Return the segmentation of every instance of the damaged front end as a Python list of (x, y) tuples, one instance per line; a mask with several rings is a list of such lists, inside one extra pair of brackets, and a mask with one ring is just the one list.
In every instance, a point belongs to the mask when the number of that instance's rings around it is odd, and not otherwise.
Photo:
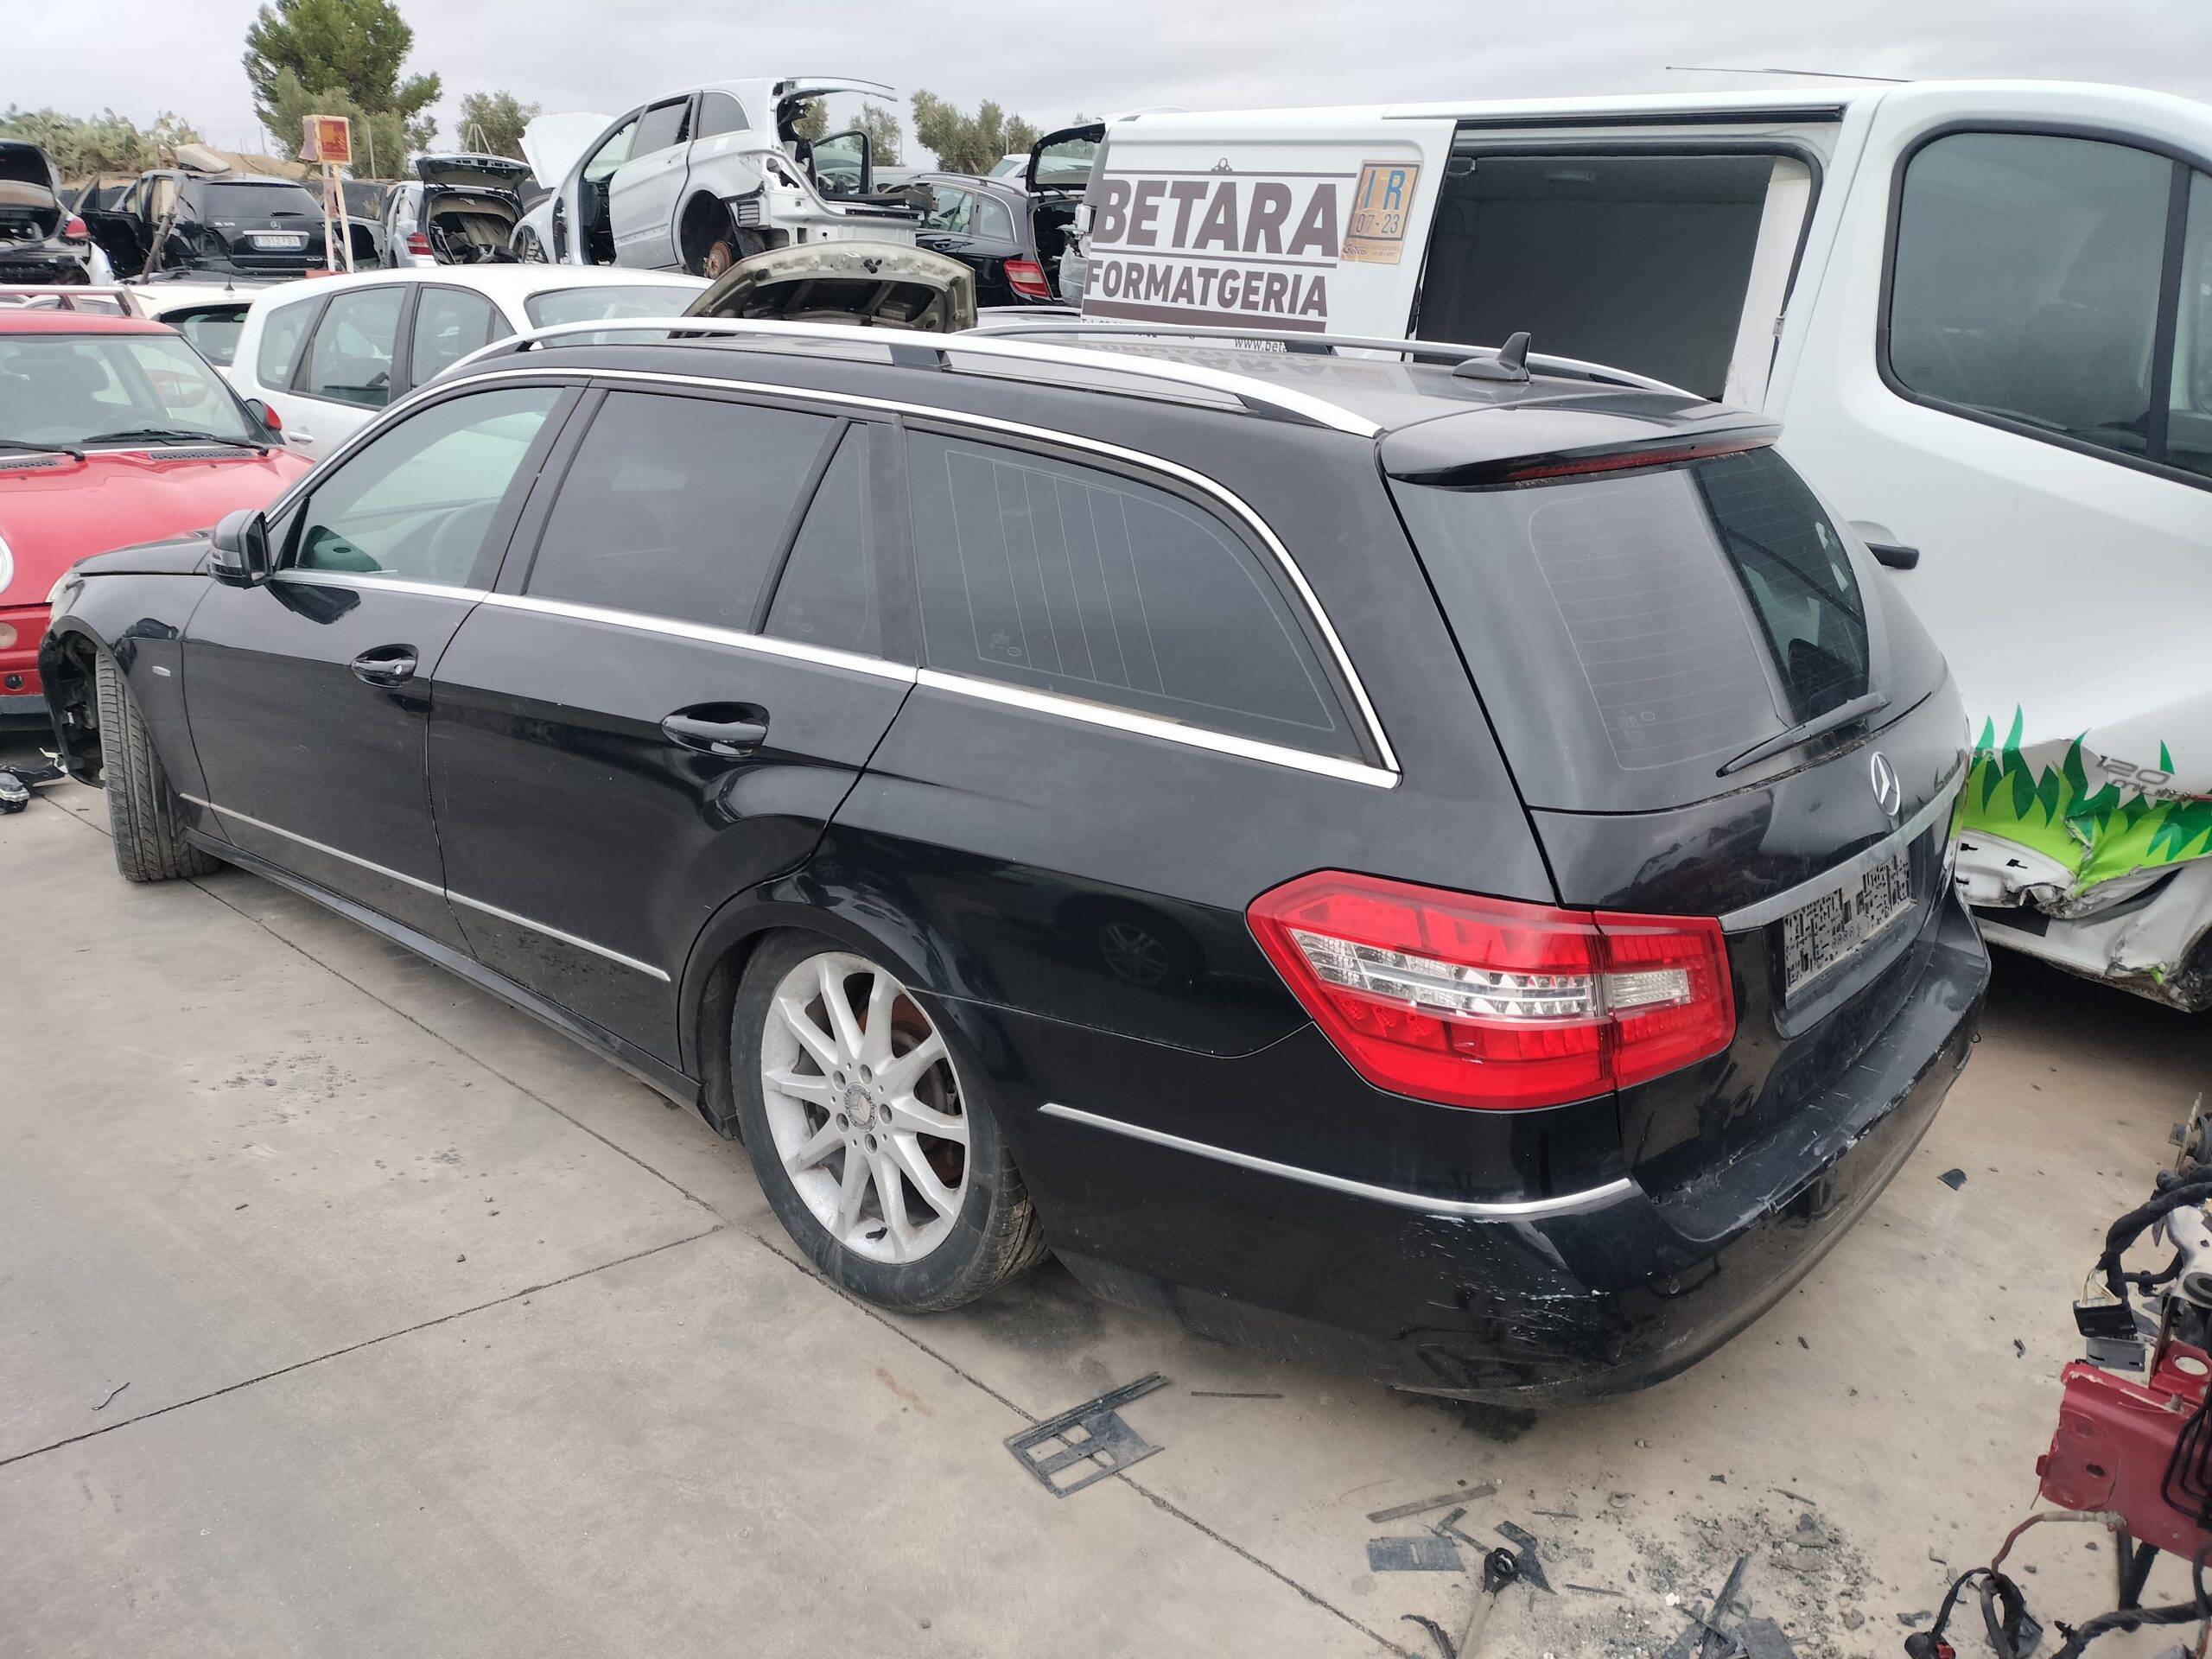
[[(2024, 711), (2017, 708), (2001, 741), (1993, 721), (1984, 722), (1956, 810), (1957, 884), (1992, 940), (2180, 1009), (2212, 1007), (2212, 787), (2201, 752), (2177, 758), (2165, 738), (2150, 736), (2145, 719), (2069, 735), (2031, 735)], [(2158, 715), (2179, 733), (2202, 726), (2194, 708), (2168, 706)]]

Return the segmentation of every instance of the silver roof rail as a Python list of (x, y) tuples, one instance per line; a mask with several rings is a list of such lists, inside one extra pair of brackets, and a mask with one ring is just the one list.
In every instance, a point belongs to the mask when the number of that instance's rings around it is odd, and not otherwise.
[[(1006, 320), (993, 316), (969, 331), (1001, 337), (1100, 336), (1158, 337), (1170, 339), (1240, 340), (1281, 345), (1287, 353), (1334, 353), (1347, 350), (1384, 352), (1450, 363), (1499, 356), (1502, 347), (1433, 340), (1364, 336), (1326, 332), (1256, 329), (1184, 324), (1159, 324), (1109, 318), (1086, 319), (1082, 321)], [(1533, 352), (1525, 359), (1530, 368), (1697, 398), (1697, 395), (1666, 382), (1605, 365)]]
[(977, 357), (1117, 373), (1227, 398), (1248, 411), (1293, 420), (1366, 438), (1376, 437), (1382, 429), (1376, 423), (1305, 391), (1281, 387), (1257, 378), (1213, 368), (1069, 346), (1050, 345), (970, 331), (948, 334), (842, 325), (759, 320), (678, 317), (582, 321), (549, 326), (505, 337), (475, 351), (453, 366), (456, 369), (527, 351), (531, 346), (576, 336), (625, 332), (734, 337), (765, 343), (856, 342), (888, 349), (895, 363), (949, 369), (952, 356)]

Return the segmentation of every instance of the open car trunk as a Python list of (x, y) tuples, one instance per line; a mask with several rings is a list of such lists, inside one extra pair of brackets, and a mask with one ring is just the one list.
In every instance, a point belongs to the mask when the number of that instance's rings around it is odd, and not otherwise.
[(60, 233), (66, 215), (55, 188), (57, 182), (46, 154), (35, 144), (0, 142), (0, 242), (42, 242)]
[(511, 238), (524, 211), (520, 191), (531, 181), (531, 169), (524, 163), (495, 155), (455, 154), (418, 157), (416, 169), (424, 186), (420, 224), (438, 263), (455, 264), (512, 262)]
[(1087, 123), (1045, 134), (1031, 149), (1023, 178), (1032, 200), (1031, 218), (1038, 257), (1053, 296), (1061, 296), (1060, 270), (1078, 206), (1088, 186), (1104, 137), (1103, 123)]
[(950, 333), (973, 327), (976, 319), (974, 273), (961, 261), (912, 246), (849, 241), (772, 250), (740, 261), (696, 300), (683, 315), (696, 317), (757, 318), (879, 327), (913, 331)]

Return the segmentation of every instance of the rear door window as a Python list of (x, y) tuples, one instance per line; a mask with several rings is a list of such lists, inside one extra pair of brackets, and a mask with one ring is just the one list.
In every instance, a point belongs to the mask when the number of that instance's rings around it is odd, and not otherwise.
[(2212, 175), (2198, 173), (2192, 175), (2184, 239), (2164, 459), (2167, 464), (2212, 479)]
[(421, 291), (413, 323), (410, 368), (410, 384), (419, 385), (464, 356), (513, 332), (495, 307), (482, 295), (442, 285), (426, 285)]
[(272, 309), (264, 321), (258, 344), (254, 370), (256, 380), (263, 387), (280, 390), (289, 387), (299, 359), (301, 347), (321, 301), (318, 298)]
[(1582, 810), (1652, 810), (1705, 799), (1736, 785), (1719, 775), (1722, 766), (1783, 730), (1874, 690), (1890, 695), (1891, 717), (1911, 707), (1942, 676), (1941, 659), (1918, 634), (1897, 641), (1861, 581), (1859, 563), (1815, 497), (1777, 453), (1764, 448), (1681, 465), (1512, 487), (1458, 489), (1396, 483), (1392, 487), (1465, 658), (1532, 804)]
[(302, 391), (308, 395), (366, 407), (380, 407), (389, 401), (404, 293), (397, 283), (341, 292), (333, 297), (315, 328)]
[(1419, 303), (1416, 334), (1422, 339), (1492, 345), (1525, 329), (1545, 351), (1630, 369), (1713, 398), (1756, 404), (1764, 394), (1773, 339), (1810, 196), (1810, 169), (1796, 156), (1766, 153), (1685, 156), (1484, 153), (1477, 141), (1460, 139), (1440, 197)]
[(726, 92), (707, 92), (701, 94), (696, 137), (701, 138), (746, 131), (748, 124), (742, 107), (734, 98)]
[(704, 398), (620, 391), (606, 397), (569, 467), (538, 544), (525, 589), (533, 595), (734, 631), (747, 631), (820, 454), (839, 424), (830, 417)]
[(636, 159), (671, 148), (683, 141), (689, 100), (676, 100), (650, 107), (641, 117), (627, 155), (629, 159)]
[(1176, 494), (1112, 472), (1014, 449), (918, 432), (909, 442), (914, 538), (926, 664), (942, 671), (1045, 691), (1236, 735), (1347, 759), (1364, 757), (1302, 620), (1256, 550), (1219, 519)]
[(881, 439), (877, 429), (862, 423), (849, 429), (813, 497), (777, 585), (765, 632), (800, 643), (873, 655), (881, 651), (877, 601), (877, 569), (872, 494), (871, 449)]

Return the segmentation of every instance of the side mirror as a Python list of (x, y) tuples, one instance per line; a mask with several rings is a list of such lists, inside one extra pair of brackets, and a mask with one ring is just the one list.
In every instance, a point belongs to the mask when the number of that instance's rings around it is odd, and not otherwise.
[(245, 588), (265, 582), (271, 570), (267, 524), (263, 514), (257, 510), (242, 509), (227, 513), (217, 524), (211, 537), (210, 573), (223, 584)]
[(283, 427), (281, 418), (273, 409), (260, 398), (245, 399), (245, 406), (248, 413), (265, 431), (281, 441)]
[(1916, 567), (1921, 559), (1921, 551), (1917, 547), (1869, 541), (1867, 550), (1882, 566), (1897, 570), (1909, 570)]

